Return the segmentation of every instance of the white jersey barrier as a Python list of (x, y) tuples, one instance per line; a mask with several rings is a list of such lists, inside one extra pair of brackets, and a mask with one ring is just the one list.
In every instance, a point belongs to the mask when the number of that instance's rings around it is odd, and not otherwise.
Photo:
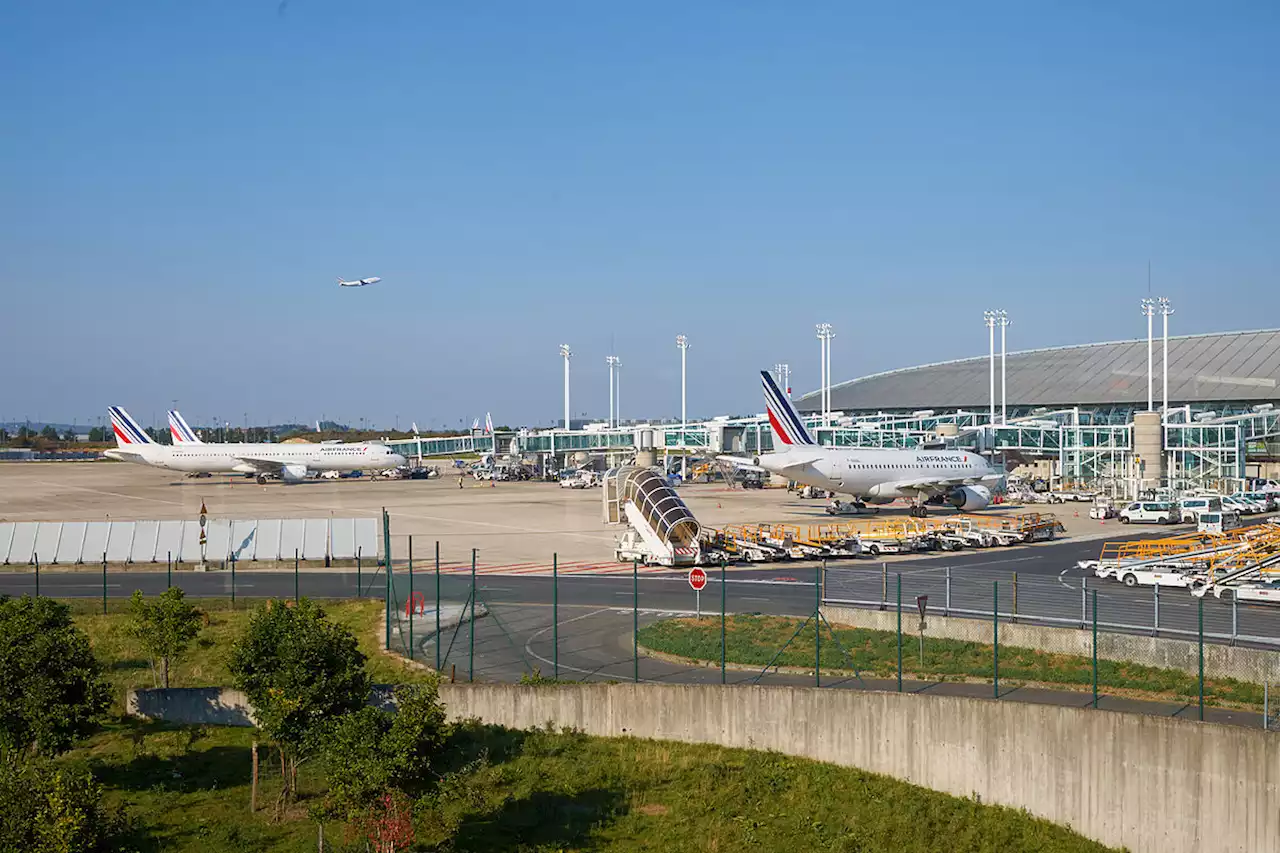
[[(146, 521), (77, 522), (30, 522), (0, 523), (0, 565), (47, 564), (97, 563), (105, 559), (113, 563), (156, 563), (171, 559), (181, 562), (200, 562), (199, 522), (182, 520)], [(377, 558), (379, 541), (377, 519), (332, 517), (248, 520), (209, 519), (206, 526), (207, 538), (205, 553), (208, 560), (265, 561), (292, 560), (296, 553), (303, 560)]]

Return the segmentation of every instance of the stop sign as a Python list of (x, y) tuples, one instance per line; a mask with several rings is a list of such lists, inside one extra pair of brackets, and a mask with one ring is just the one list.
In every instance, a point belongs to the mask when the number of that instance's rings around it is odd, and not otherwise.
[(698, 591), (704, 588), (707, 582), (707, 576), (705, 571), (701, 568), (695, 567), (688, 573), (688, 582), (693, 590)]

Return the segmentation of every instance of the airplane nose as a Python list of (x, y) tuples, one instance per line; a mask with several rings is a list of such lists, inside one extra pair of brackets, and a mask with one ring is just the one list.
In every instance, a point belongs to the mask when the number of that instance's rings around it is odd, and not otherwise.
[(407, 459), (404, 455), (398, 454), (392, 454), (392, 460), (396, 468), (397, 467), (404, 467), (407, 463)]

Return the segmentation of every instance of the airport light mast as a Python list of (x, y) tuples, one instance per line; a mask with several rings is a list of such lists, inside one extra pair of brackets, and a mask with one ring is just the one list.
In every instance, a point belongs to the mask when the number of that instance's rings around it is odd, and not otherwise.
[(1001, 424), (1007, 423), (1006, 345), (1006, 329), (1010, 324), (1005, 309), (1000, 309), (996, 311), (1001, 332)]
[(989, 331), (989, 423), (995, 425), (995, 366), (994, 343), (994, 331), (997, 320), (997, 311), (988, 310), (983, 313), (984, 322)]
[(682, 334), (677, 336), (676, 343), (681, 353), (681, 420), (682, 482), (687, 481), (687, 461), (686, 440), (687, 418), (687, 350), (690, 344), (686, 336)]
[(559, 348), (560, 354), (564, 360), (564, 427), (566, 431), (570, 429), (570, 362), (572, 355), (571, 347), (567, 344), (561, 344)]
[(1162, 404), (1163, 418), (1167, 418), (1168, 414), (1168, 317), (1175, 312), (1168, 298), (1162, 296), (1157, 299), (1163, 321), (1162, 364)]
[(1154, 411), (1153, 392), (1153, 316), (1155, 312), (1156, 301), (1150, 297), (1141, 299), (1141, 309), (1147, 320), (1148, 388), (1148, 412)]
[(816, 335), (820, 341), (821, 347), (821, 408), (822, 422), (824, 426), (828, 425), (828, 417), (831, 409), (830, 396), (830, 357), (831, 341), (834, 336), (833, 327), (828, 323), (821, 323), (816, 325)]
[(620, 359), (616, 356), (610, 355), (605, 358), (609, 371), (609, 407), (608, 424), (611, 429), (616, 425), (616, 416), (615, 375), (616, 369), (620, 364)]

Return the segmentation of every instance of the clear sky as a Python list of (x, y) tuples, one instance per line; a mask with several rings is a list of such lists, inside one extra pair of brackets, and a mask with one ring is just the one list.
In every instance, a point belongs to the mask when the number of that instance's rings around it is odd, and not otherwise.
[[(562, 412), (561, 342), (574, 347), (573, 412), (605, 416), (609, 349), (623, 358), (622, 416), (679, 416), (679, 333), (688, 334), (690, 416), (762, 410), (755, 370), (789, 361), (797, 394), (818, 386), (817, 321), (835, 325), (834, 378), (986, 352), (983, 308), (1006, 308), (1012, 349), (1142, 336), (1148, 259), (1156, 293), (1175, 300), (1174, 333), (1280, 327), (1280, 5), (1270, 2), (983, 3), (715, 2), (156, 2), (0, 3), (0, 419), (84, 420), (120, 403), (146, 423), (176, 400), (192, 422), (345, 419), (455, 426), (491, 410), (496, 422), (546, 424)], [(336, 276), (383, 276), (365, 289), (338, 289)]]

